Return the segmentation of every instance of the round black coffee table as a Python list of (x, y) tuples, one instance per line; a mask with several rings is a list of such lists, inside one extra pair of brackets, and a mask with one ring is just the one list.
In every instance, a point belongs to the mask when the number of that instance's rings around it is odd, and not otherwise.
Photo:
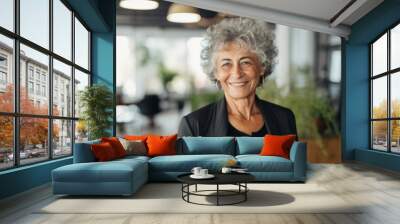
[[(225, 174), (219, 173), (213, 174), (215, 177), (211, 179), (194, 179), (190, 177), (191, 173), (186, 174), (178, 175), (177, 180), (182, 183), (182, 199), (187, 202), (190, 203), (202, 205), (217, 205), (217, 206), (238, 204), (247, 200), (247, 193), (249, 190), (246, 184), (255, 180), (255, 178), (253, 175), (246, 173), (231, 173)], [(190, 200), (190, 196), (216, 197), (216, 204), (209, 204), (197, 203)], [(229, 203), (220, 203), (221, 197), (231, 197), (234, 196), (241, 196), (239, 200)], [(216, 190), (198, 190), (196, 185), (216, 185)], [(238, 186), (237, 190), (228, 190), (220, 189), (220, 185), (234, 185)], [(190, 186), (195, 185), (195, 191), (190, 191)], [(206, 194), (204, 193), (215, 192), (215, 194)]]

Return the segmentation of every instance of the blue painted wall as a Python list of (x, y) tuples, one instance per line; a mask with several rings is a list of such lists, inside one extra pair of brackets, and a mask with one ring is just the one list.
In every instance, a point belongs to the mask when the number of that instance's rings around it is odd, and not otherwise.
[[(92, 60), (91, 69), (93, 73), (92, 79), (93, 83), (103, 83), (110, 87), (115, 94), (115, 21), (116, 17), (115, 10), (115, 0), (66, 0), (71, 6), (80, 16), (88, 26), (92, 32), (92, 50), (91, 54)], [(51, 180), (51, 171), (56, 168), (62, 166), (72, 163), (72, 157), (50, 161), (42, 163), (26, 166), (10, 170), (0, 172), (0, 199), (16, 194), (47, 183)], [(115, 136), (115, 125), (109, 129)], [(115, 110), (113, 121), (115, 122)]]
[(51, 171), (56, 168), (62, 166), (72, 163), (72, 157), (64, 158), (64, 159), (49, 161), (42, 163), (18, 168), (11, 170), (4, 171), (0, 173), (0, 199), (16, 194), (47, 183), (51, 180)]
[[(342, 124), (343, 130), (343, 160), (356, 160), (368, 163), (374, 165), (378, 165), (388, 169), (398, 169), (398, 165), (394, 164), (393, 159), (400, 165), (399, 157), (395, 156), (388, 160), (387, 155), (383, 156), (378, 152), (369, 150), (369, 100), (369, 51), (368, 44), (392, 25), (400, 21), (400, 0), (385, 0), (385, 1), (361, 19), (351, 27), (351, 35), (346, 43), (345, 41), (343, 62), (344, 70), (343, 79), (344, 97), (343, 101), (344, 105)], [(365, 150), (360, 152), (357, 150)]]
[(112, 91), (114, 96), (113, 119), (113, 125), (109, 129), (110, 134), (114, 136), (116, 135), (116, 120), (115, 116), (116, 112), (115, 110), (116, 94), (116, 37), (116, 6), (114, 1), (106, 1), (98, 1), (97, 7), (103, 16), (106, 23), (109, 28), (109, 32), (101, 32), (93, 31), (91, 40), (92, 46), (92, 65), (91, 67), (93, 76), (91, 81), (94, 83), (100, 83), (104, 84), (109, 87)]

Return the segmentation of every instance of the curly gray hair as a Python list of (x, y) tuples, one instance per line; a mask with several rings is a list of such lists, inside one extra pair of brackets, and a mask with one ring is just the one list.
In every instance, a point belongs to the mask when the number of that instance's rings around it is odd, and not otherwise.
[(236, 42), (247, 47), (257, 55), (264, 71), (263, 78), (264, 78), (271, 74), (275, 63), (275, 59), (277, 55), (277, 48), (275, 47), (274, 40), (275, 36), (273, 32), (272, 33), (265, 22), (259, 21), (252, 19), (240, 17), (234, 18), (227, 18), (207, 29), (202, 45), (201, 56), (201, 65), (203, 70), (209, 77), (212, 81), (216, 81), (214, 73), (216, 71), (215, 67), (214, 58), (216, 51), (218, 51), (220, 47), (229, 42)]

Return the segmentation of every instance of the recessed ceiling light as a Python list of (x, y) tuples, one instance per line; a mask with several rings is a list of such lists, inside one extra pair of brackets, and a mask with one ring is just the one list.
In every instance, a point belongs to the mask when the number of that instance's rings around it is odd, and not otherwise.
[(167, 20), (171, 22), (180, 23), (195, 23), (200, 21), (201, 17), (195, 8), (189, 6), (177, 4), (172, 4), (169, 9), (168, 11)]
[(158, 2), (150, 0), (121, 0), (119, 4), (120, 6), (120, 7), (128, 9), (137, 10), (152, 10), (158, 8), (159, 4)]

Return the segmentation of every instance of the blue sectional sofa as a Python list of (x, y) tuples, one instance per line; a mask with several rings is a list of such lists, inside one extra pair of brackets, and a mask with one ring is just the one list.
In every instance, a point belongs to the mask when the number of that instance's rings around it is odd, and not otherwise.
[(305, 182), (307, 165), (306, 156), (306, 144), (301, 142), (295, 142), (292, 146), (289, 159), (273, 156), (258, 156), (263, 145), (263, 137), (184, 137), (177, 140), (177, 155), (152, 157), (142, 156), (128, 156), (121, 159), (104, 162), (96, 162), (90, 148), (91, 144), (100, 143), (96, 141), (75, 144), (73, 159), (75, 163), (52, 170), (52, 185), (54, 194), (82, 195), (129, 195), (133, 194), (148, 181), (158, 182), (163, 181), (175, 181), (178, 175), (189, 172), (194, 167), (199, 166), (208, 169), (212, 172), (217, 172), (226, 165), (228, 160), (236, 160), (241, 167), (246, 169), (256, 177), (256, 181), (265, 182), (285, 181), (290, 182)]

